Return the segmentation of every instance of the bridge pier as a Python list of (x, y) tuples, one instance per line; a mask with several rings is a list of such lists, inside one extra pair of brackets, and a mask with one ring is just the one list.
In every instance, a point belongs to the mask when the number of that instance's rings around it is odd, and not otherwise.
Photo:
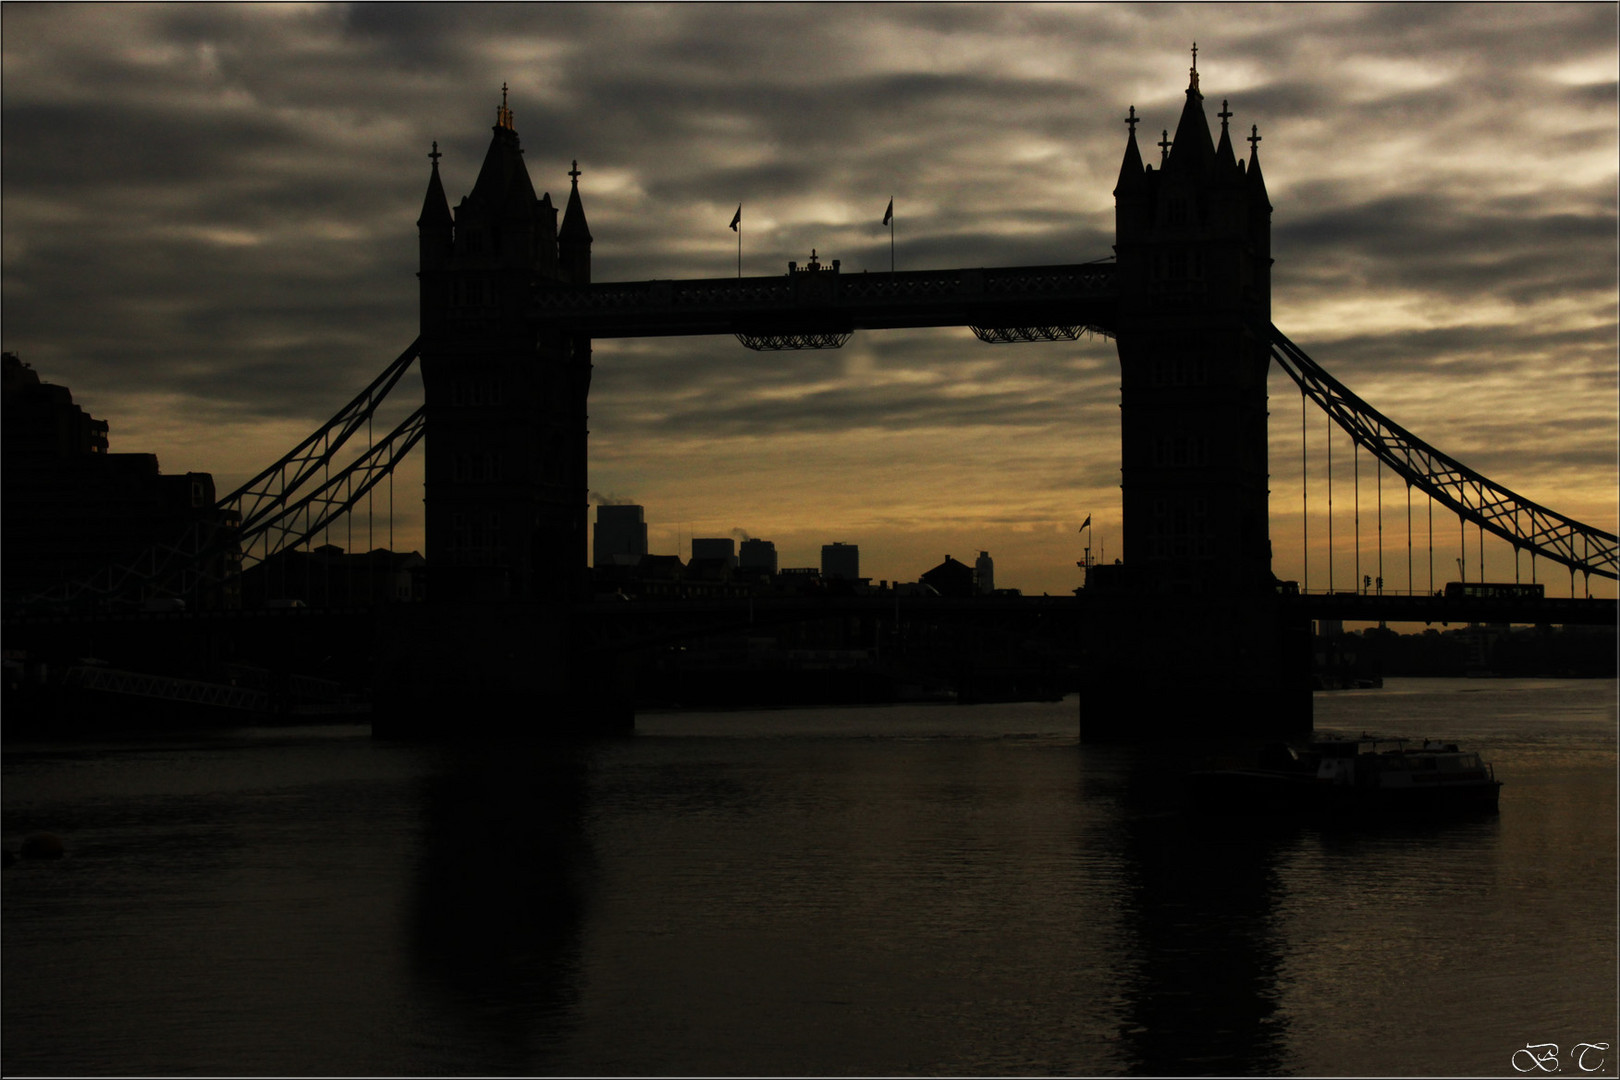
[(384, 738), (482, 739), (492, 737), (556, 738), (627, 733), (634, 728), (634, 673), (626, 658), (585, 648), (567, 609), (558, 606), (489, 604), (429, 605), (390, 625), (377, 650), (378, 662), (373, 687), (372, 734)]
[(1239, 600), (1206, 596), (1144, 595), (1125, 593), (1090, 597), (1095, 606), (1085, 621), (1080, 696), (1080, 734), (1083, 742), (1139, 742), (1169, 739), (1289, 738), (1308, 734), (1313, 727), (1309, 622), (1297, 610), (1285, 607), (1278, 596)]

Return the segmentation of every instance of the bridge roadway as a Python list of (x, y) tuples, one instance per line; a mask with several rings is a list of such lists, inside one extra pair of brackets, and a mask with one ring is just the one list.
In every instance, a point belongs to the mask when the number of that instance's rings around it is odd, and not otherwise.
[[(571, 614), (587, 625), (605, 628), (641, 624), (685, 627), (688, 635), (751, 625), (775, 625), (833, 615), (888, 614), (904, 618), (995, 621), (1047, 616), (1057, 619), (1081, 618), (1096, 605), (1106, 610), (1122, 597), (1078, 595), (956, 598), (891, 594), (707, 598), (656, 600), (599, 599), (573, 606)], [(1617, 625), (1617, 600), (1568, 598), (1518, 599), (1451, 598), (1434, 595), (1361, 594), (1345, 592), (1281, 597), (1284, 608), (1301, 612), (1306, 618), (1366, 622), (1420, 622), (1432, 625), (1503, 623), (1526, 625)], [(195, 612), (8, 615), (4, 621), (8, 649), (24, 647), (30, 628), (81, 626), (132, 626), (160, 633), (163, 627), (244, 624), (279, 628), (296, 635), (302, 627), (335, 619), (347, 625), (361, 626), (372, 618), (388, 620), (415, 606), (402, 607), (203, 611)]]
[(977, 328), (1069, 327), (1112, 334), (1116, 320), (1119, 295), (1112, 261), (1062, 265), (846, 274), (836, 267), (798, 268), (779, 276), (575, 284), (535, 283), (527, 318), (536, 326), (599, 338), (733, 334), (847, 333), (854, 330), (968, 325)]
[[(975, 623), (1041, 638), (1069, 639), (1077, 645), (1090, 617), (1111, 618), (1122, 604), (1132, 606), (1129, 596), (1087, 594), (1073, 596), (944, 598), (917, 596), (760, 597), (677, 600), (598, 601), (575, 608), (576, 629), (598, 649), (611, 652), (653, 647), (706, 636), (839, 616), (889, 617), (898, 621)], [(1349, 622), (1408, 622), (1444, 626), (1491, 623), (1530, 625), (1616, 625), (1617, 607), (1613, 599), (1480, 600), (1424, 596), (1363, 596), (1348, 594), (1281, 596), (1281, 615), (1302, 620), (1337, 619)]]
[(1479, 623), (1554, 625), (1616, 625), (1617, 603), (1614, 599), (1557, 598), (1525, 599), (1452, 598), (1432, 595), (1371, 595), (1343, 592), (1301, 595), (1295, 600), (1307, 613), (1309, 618), (1357, 621), (1421, 622), (1432, 625)]

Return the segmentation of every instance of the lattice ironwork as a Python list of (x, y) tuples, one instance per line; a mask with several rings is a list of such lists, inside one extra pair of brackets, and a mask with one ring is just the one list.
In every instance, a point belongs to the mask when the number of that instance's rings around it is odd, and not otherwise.
[(41, 605), (49, 609), (81, 604), (94, 604), (121, 597), (136, 599), (152, 596), (195, 597), (203, 587), (220, 583), (240, 573), (241, 561), (237, 545), (237, 517), (230, 511), (218, 511), (214, 520), (194, 522), (173, 542), (154, 545), (128, 559), (103, 566), (83, 578), (61, 583), (23, 600), (25, 606)]
[(1355, 441), (1404, 479), (1465, 519), (1523, 549), (1586, 574), (1617, 578), (1617, 536), (1566, 517), (1514, 493), (1427, 444), (1382, 415), (1332, 377), (1273, 325), (1270, 329), (1272, 354), (1282, 369)]
[(25, 600), (50, 606), (88, 604), (155, 596), (194, 597), (239, 576), (246, 561), (258, 562), (283, 549), (304, 543), (346, 512), (392, 470), (425, 434), (425, 412), (421, 407), (353, 462), (332, 473), (332, 465), (345, 443), (370, 422), (377, 409), (418, 356), (419, 338), (333, 417), (275, 463), (217, 502), (211, 520), (195, 522), (173, 543), (156, 544), (129, 559), (110, 564), (81, 579), (60, 584)]
[(211, 707), (264, 713), (269, 711), (270, 704), (268, 695), (261, 691), (233, 686), (159, 676), (96, 666), (81, 665), (68, 667), (63, 674), (62, 685), (115, 694), (197, 704)]
[(767, 334), (737, 333), (737, 340), (747, 348), (757, 351), (781, 351), (835, 349), (843, 347), (852, 336), (851, 332)]
[(992, 344), (1027, 343), (1049, 341), (1074, 341), (1085, 335), (1111, 336), (1106, 332), (1091, 325), (1069, 326), (981, 327), (969, 326), (979, 341)]
[(378, 406), (414, 362), (419, 352), (420, 342), (418, 337), (363, 390), (328, 421), (281, 458), (220, 501), (220, 505), (239, 510), (244, 535), (256, 529), (263, 520), (279, 514), (292, 495), (318, 473), (326, 471), (342, 446), (370, 420)]
[(426, 411), (422, 405), (350, 465), (320, 482), (296, 501), (281, 500), (274, 513), (264, 513), (250, 526), (244, 524), (240, 534), (244, 563), (260, 562), (284, 550), (300, 546), (329, 527), (344, 514), (348, 512), (378, 483), (385, 478), (423, 437), (426, 430)]

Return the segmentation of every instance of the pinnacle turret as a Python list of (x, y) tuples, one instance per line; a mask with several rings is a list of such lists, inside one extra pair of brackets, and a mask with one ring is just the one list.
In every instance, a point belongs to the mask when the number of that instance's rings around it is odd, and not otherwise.
[(1248, 140), (1251, 146), (1251, 156), (1249, 160), (1245, 180), (1251, 196), (1264, 206), (1264, 210), (1268, 213), (1272, 210), (1258, 158), (1258, 143), (1263, 139), (1258, 134), (1257, 125), (1251, 125), (1251, 135)]
[(437, 142), (433, 141), (433, 150), (428, 156), (432, 162), (430, 176), (421, 213), (416, 223), (419, 228), (453, 227), (453, 220), (438, 169), (438, 159), (443, 156), (437, 149)]
[(565, 275), (570, 280), (581, 283), (590, 281), (590, 250), (593, 239), (589, 230), (579, 191), (578, 179), (581, 174), (576, 159), (570, 171), (571, 189), (558, 233), (559, 261)]
[(1135, 136), (1136, 124), (1140, 122), (1133, 104), (1125, 121), (1129, 129), (1128, 140), (1117, 181), (1113, 194), (1117, 197), (1126, 194), (1134, 193), (1145, 186), (1144, 166)]
[(1228, 101), (1223, 100), (1221, 111), (1217, 114), (1221, 121), (1221, 136), (1215, 152), (1215, 164), (1218, 175), (1224, 177), (1236, 174), (1239, 170), (1231, 143), (1229, 131), (1229, 120), (1232, 115)]

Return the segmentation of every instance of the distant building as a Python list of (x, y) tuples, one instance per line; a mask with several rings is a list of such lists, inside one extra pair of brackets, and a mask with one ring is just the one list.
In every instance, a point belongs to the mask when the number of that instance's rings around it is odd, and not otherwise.
[(860, 579), (859, 554), (858, 545), (838, 542), (821, 547), (821, 574), (823, 578), (856, 581)]
[(726, 566), (733, 569), (739, 567), (735, 542), (732, 538), (693, 538), (691, 553), (693, 561), (702, 560), (708, 561), (715, 560), (723, 561)]
[(741, 542), (739, 557), (739, 566), (744, 569), (759, 570), (774, 576), (778, 570), (778, 560), (774, 542), (755, 539), (748, 539)]
[(933, 588), (941, 597), (972, 597), (975, 593), (974, 571), (969, 566), (947, 555), (942, 563), (920, 576), (920, 582)]
[(981, 550), (975, 564), (975, 575), (977, 590), (981, 595), (990, 595), (995, 592), (994, 579), (994, 563), (987, 551)]
[(619, 565), (636, 566), (648, 553), (648, 536), (643, 507), (639, 505), (599, 505), (593, 541), (593, 566), (600, 567)]
[(310, 550), (283, 550), (242, 573), (241, 594), (243, 608), (250, 610), (288, 605), (291, 601), (308, 608), (364, 608), (420, 602), (423, 598), (425, 561), (419, 552), (396, 552), (381, 547), (365, 553), (346, 553), (341, 546), (327, 544)]
[(3, 353), (3, 416), (0, 421), (4, 529), (4, 583), (7, 600), (24, 599), (54, 586), (85, 580), (114, 565), (128, 565), (153, 548), (173, 546), (191, 550), (204, 541), (224, 542), (206, 575), (221, 585), (193, 586), (184, 599), (193, 609), (236, 606), (234, 574), (240, 567), (240, 550), (233, 537), (234, 515), (216, 509), (213, 477), (205, 471), (163, 476), (155, 454), (108, 452), (108, 422), (88, 416), (66, 387), (46, 383), (14, 353)]

